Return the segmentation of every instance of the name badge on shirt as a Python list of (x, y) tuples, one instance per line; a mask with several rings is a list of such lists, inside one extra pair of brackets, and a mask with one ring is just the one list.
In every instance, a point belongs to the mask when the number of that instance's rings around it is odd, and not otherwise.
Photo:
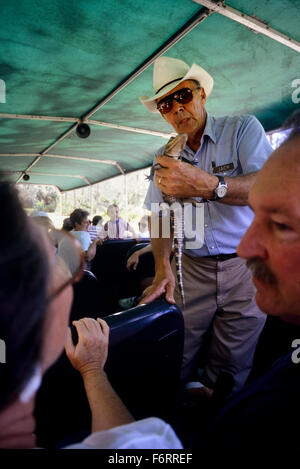
[(220, 166), (213, 167), (213, 173), (225, 172), (235, 168), (233, 163), (228, 163), (230, 164), (227, 164)]

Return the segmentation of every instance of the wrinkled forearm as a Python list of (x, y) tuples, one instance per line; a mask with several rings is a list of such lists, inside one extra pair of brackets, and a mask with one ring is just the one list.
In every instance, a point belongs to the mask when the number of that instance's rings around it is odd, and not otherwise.
[[(170, 222), (168, 217), (159, 217), (157, 213), (152, 213), (150, 226), (151, 240), (151, 249), (153, 253), (155, 261), (155, 269), (157, 273), (159, 269), (163, 269), (170, 266), (170, 257), (172, 249), (173, 235), (172, 231), (164, 233), (166, 226), (170, 227)], [(154, 228), (154, 222), (157, 225)], [(168, 237), (164, 237), (168, 235)]]
[(134, 419), (112, 387), (104, 371), (86, 373), (83, 377), (84, 384), (92, 415), (92, 432), (107, 430), (114, 427), (132, 422), (134, 421)]
[(238, 176), (233, 178), (227, 177), (224, 178), (228, 186), (228, 191), (225, 197), (218, 202), (226, 204), (233, 205), (239, 205), (241, 206), (248, 205), (248, 196), (249, 192), (254, 184), (258, 172), (254, 172), (243, 176)]
[(144, 254), (150, 252), (152, 252), (152, 245), (150, 244), (145, 247), (137, 251), (136, 252), (138, 256), (139, 257)]

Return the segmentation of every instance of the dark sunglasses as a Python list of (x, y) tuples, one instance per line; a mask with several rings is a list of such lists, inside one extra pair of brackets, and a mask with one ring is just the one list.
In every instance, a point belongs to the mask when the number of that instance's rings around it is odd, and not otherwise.
[(170, 112), (173, 106), (173, 100), (175, 100), (180, 104), (187, 104), (192, 101), (193, 97), (193, 91), (194, 91), (201, 88), (200, 85), (192, 90), (189, 88), (183, 88), (169, 95), (168, 96), (157, 103), (157, 107), (158, 111), (162, 114), (166, 114)]

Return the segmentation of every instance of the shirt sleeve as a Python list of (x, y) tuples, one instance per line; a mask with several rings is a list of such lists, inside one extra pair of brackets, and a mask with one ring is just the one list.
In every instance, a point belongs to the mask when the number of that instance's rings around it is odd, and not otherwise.
[(129, 424), (123, 425), (104, 431), (93, 433), (80, 443), (74, 444), (67, 447), (64, 449), (182, 449), (183, 447), (171, 426), (158, 418), (153, 417), (133, 422)]
[[(154, 182), (154, 176), (152, 181), (151, 179), (150, 181), (147, 193), (145, 199), (143, 207), (144, 208), (153, 212), (158, 212), (159, 210), (160, 209), (156, 208), (159, 203), (163, 202), (162, 192), (158, 189)], [(153, 164), (155, 164), (156, 158), (158, 155), (162, 155), (164, 153), (165, 145), (159, 149), (155, 154), (153, 161)]]
[(237, 138), (238, 156), (243, 175), (260, 170), (263, 165), (273, 150), (266, 136), (264, 129), (258, 120), (253, 116), (247, 116), (240, 127)]
[(144, 203), (143, 208), (147, 209), (153, 212), (157, 212), (159, 211), (158, 204), (162, 202), (163, 202), (163, 200), (161, 192), (156, 186), (153, 181), (150, 181), (149, 187), (146, 195)]

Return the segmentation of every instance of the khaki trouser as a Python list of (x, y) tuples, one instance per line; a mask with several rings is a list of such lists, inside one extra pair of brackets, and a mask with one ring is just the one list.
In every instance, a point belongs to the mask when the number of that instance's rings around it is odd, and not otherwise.
[[(235, 378), (235, 390), (242, 386), (246, 380), (251, 370), (254, 353), (258, 338), (266, 320), (266, 315), (259, 310), (255, 302), (255, 288), (252, 282), (250, 270), (245, 266), (245, 261), (237, 257), (223, 261), (218, 261), (208, 258), (191, 257), (183, 254), (182, 261), (183, 282), (186, 306), (182, 308), (178, 286), (176, 284), (175, 299), (182, 310), (185, 323), (185, 338), (182, 379), (187, 382), (191, 377), (196, 365), (195, 360), (203, 341), (203, 336), (211, 325), (212, 332), (207, 362), (204, 369), (204, 375), (201, 380), (206, 386), (213, 387), (220, 372), (228, 370)], [(172, 265), (173, 273), (175, 268), (175, 263), (173, 260)]]

